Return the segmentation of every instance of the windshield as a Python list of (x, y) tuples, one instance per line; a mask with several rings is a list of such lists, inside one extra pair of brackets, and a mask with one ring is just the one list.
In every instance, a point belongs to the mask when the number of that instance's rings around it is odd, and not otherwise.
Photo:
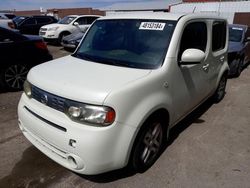
[(58, 22), (60, 24), (70, 24), (76, 17), (71, 16), (67, 16), (65, 17)]
[(100, 20), (95, 22), (86, 35), (80, 46), (73, 56), (98, 63), (110, 64), (111, 65), (147, 69), (155, 69), (161, 66), (164, 60), (174, 28), (176, 24), (176, 21), (156, 20)]
[(14, 18), (13, 21), (14, 21), (16, 25), (20, 25), (27, 17), (23, 16), (18, 16)]
[(229, 28), (229, 41), (234, 42), (241, 42), (243, 33), (243, 28), (237, 27), (233, 27)]

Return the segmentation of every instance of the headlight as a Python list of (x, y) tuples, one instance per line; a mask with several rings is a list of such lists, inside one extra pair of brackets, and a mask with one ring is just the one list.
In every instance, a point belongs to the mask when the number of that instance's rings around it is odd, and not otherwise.
[(49, 28), (48, 31), (55, 31), (60, 27), (51, 27), (53, 28)]
[(23, 85), (24, 89), (24, 91), (27, 96), (27, 97), (31, 98), (32, 92), (32, 87), (30, 83), (26, 80), (24, 83), (24, 87)]
[(101, 126), (107, 126), (113, 123), (115, 119), (115, 112), (112, 108), (104, 106), (99, 106), (89, 105), (81, 103), (71, 101), (67, 101), (67, 103), (66, 114), (74, 121), (82, 123), (86, 123), (93, 124)]
[(68, 44), (72, 44), (75, 45), (76, 41), (72, 40), (68, 42), (70, 43)]

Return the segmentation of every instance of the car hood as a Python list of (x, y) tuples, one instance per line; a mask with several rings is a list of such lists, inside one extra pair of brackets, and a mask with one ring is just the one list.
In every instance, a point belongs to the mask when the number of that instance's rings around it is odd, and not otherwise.
[(68, 25), (61, 24), (55, 23), (51, 24), (49, 24), (41, 27), (43, 28), (47, 28), (48, 29), (56, 27), (67, 27)]
[(76, 33), (74, 33), (67, 36), (63, 38), (64, 40), (69, 41), (75, 41), (81, 39), (84, 35), (84, 33), (80, 32)]
[(28, 75), (28, 80), (34, 85), (46, 91), (59, 96), (73, 100), (85, 103), (101, 105), (103, 104), (106, 97), (113, 91), (129, 83), (142, 78), (148, 75), (152, 71), (150, 70), (138, 69), (121, 67), (109, 65), (101, 64), (83, 60), (71, 56), (67, 56), (37, 66), (31, 69)]
[(233, 52), (237, 52), (241, 51), (241, 50), (243, 46), (241, 42), (229, 42), (229, 44), (228, 53)]

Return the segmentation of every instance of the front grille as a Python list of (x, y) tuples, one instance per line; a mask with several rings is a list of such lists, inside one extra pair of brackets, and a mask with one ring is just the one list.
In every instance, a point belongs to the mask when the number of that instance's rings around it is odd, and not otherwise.
[(46, 32), (41, 32), (40, 30), (39, 35), (42, 36), (46, 34)]
[(36, 87), (37, 86), (32, 86), (32, 98), (33, 98), (38, 101), (50, 107), (59, 111), (64, 112), (65, 107), (65, 103), (66, 99), (63, 98), (47, 92), (43, 90)]
[(47, 31), (47, 28), (40, 28), (40, 31)]

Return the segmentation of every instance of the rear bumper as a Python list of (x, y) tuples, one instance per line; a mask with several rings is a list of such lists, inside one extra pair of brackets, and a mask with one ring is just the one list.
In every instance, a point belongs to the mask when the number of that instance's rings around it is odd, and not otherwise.
[[(56, 162), (69, 169), (78, 173), (91, 175), (98, 174), (123, 167), (127, 164), (131, 147), (131, 142), (133, 139), (136, 129), (117, 122), (108, 127), (94, 127), (73, 122), (63, 113), (50, 108), (33, 99), (28, 99), (24, 93), (21, 98), (18, 106), (19, 126), (26, 138), (41, 151)], [(62, 130), (52, 124), (58, 125), (63, 128)]]

